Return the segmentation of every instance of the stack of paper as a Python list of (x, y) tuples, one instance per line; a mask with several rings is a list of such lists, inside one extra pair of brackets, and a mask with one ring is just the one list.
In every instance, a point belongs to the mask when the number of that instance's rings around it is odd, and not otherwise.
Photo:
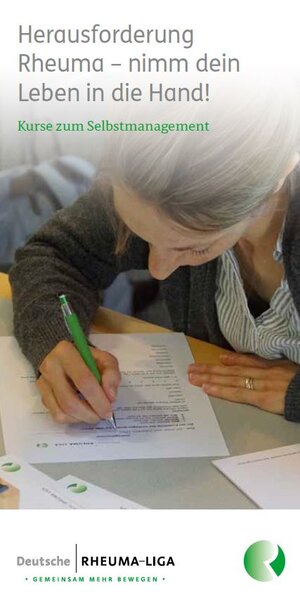
[(70, 475), (58, 481), (53, 480), (15, 455), (8, 455), (0, 458), (0, 509), (141, 509), (145, 507)]

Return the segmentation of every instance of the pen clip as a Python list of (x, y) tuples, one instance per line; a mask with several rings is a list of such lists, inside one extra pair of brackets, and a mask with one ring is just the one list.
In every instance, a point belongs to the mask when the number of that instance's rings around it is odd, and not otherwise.
[(71, 332), (69, 327), (68, 324), (67, 319), (63, 311), (63, 317), (65, 324), (66, 327), (70, 336), (71, 336)]

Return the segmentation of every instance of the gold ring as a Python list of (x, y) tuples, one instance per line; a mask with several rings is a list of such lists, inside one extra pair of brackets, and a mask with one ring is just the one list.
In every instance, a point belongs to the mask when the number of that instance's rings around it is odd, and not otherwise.
[(254, 379), (251, 377), (246, 377), (245, 380), (245, 388), (250, 390), (254, 390)]

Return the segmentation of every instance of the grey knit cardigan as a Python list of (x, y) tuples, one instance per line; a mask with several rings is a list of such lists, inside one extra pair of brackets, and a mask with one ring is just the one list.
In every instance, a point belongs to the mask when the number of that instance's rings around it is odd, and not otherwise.
[[(91, 191), (82, 197), (70, 208), (60, 211), (17, 252), (16, 261), (10, 272), (13, 295), (15, 334), (24, 353), (33, 365), (36, 371), (44, 357), (60, 340), (67, 339), (68, 335), (62, 317), (58, 300), (58, 294), (66, 293), (87, 333), (100, 301), (100, 291), (108, 287), (119, 273), (126, 270), (147, 268), (148, 246), (142, 239), (134, 236), (130, 241), (125, 253), (118, 257), (115, 253), (115, 220), (111, 197), (111, 190), (96, 184)], [(216, 288), (217, 259), (196, 267), (181, 267), (165, 280), (161, 281), (161, 289), (170, 313), (174, 330), (226, 348), (230, 349), (219, 328), (214, 296)], [(300, 316), (300, 165), (294, 173), (294, 188), (288, 211), (283, 238), (283, 260), (289, 287), (297, 310)], [(294, 376), (288, 388), (285, 401), (285, 417), (292, 421), (300, 421), (300, 372)]]

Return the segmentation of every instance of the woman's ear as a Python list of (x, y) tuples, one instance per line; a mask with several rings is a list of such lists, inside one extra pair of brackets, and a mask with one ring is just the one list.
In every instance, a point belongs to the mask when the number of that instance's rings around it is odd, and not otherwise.
[(300, 158), (300, 156), (298, 152), (294, 152), (296, 153), (291, 158), (287, 166), (283, 177), (282, 178), (278, 183), (276, 188), (274, 192), (275, 193), (279, 191), (283, 185), (287, 177), (293, 170), (298, 163)]

